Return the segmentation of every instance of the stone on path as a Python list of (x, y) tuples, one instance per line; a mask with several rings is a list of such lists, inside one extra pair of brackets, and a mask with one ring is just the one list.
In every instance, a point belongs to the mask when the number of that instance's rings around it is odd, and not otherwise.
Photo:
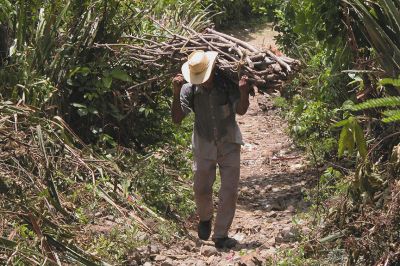
[(154, 260), (157, 262), (164, 261), (168, 258), (167, 257), (162, 255), (157, 255)]
[(172, 259), (168, 258), (160, 264), (162, 265), (160, 266), (172, 266), (176, 265)]
[(205, 246), (202, 246), (201, 250), (201, 254), (207, 257), (211, 257), (209, 256), (216, 255), (218, 253), (217, 249), (213, 246), (203, 245)]

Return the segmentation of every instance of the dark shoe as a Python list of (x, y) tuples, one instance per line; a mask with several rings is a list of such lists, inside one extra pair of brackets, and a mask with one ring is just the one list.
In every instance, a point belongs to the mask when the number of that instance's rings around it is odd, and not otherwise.
[(212, 240), (214, 241), (216, 249), (221, 249), (225, 248), (230, 249), (236, 246), (238, 242), (235, 239), (227, 237), (223, 237), (225, 238), (216, 238)]
[(212, 219), (211, 221), (211, 219), (207, 221), (200, 221), (198, 225), (198, 237), (203, 240), (208, 240), (210, 236), (211, 232)]

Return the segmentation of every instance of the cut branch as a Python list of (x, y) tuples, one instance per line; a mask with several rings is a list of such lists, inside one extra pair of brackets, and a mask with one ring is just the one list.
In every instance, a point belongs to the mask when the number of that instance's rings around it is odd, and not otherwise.
[[(129, 88), (130, 90), (139, 87), (148, 85), (156, 81), (163, 81), (170, 76), (172, 71), (179, 69), (180, 65), (187, 60), (187, 56), (195, 50), (204, 50), (215, 51), (219, 53), (216, 65), (219, 70), (227, 77), (237, 84), (242, 75), (247, 75), (252, 83), (261, 89), (274, 88), (281, 85), (284, 81), (288, 80), (289, 74), (293, 73), (300, 65), (299, 61), (285, 56), (279, 56), (267, 49), (260, 49), (242, 40), (209, 28), (202, 33), (197, 32), (184, 24), (183, 28), (188, 32), (187, 36), (176, 34), (166, 29), (164, 35), (145, 36), (147, 38), (132, 36), (125, 36), (130, 44), (96, 44), (95, 47), (103, 47), (112, 50), (121, 57), (128, 58), (133, 61), (142, 65), (151, 73), (169, 73), (166, 75), (158, 75), (154, 77), (150, 77), (146, 80), (138, 83)], [(156, 23), (163, 29), (165, 28), (159, 23)]]

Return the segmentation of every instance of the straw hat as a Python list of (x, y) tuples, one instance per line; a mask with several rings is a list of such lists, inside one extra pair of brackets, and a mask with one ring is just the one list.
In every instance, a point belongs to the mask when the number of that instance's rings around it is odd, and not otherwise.
[(193, 52), (188, 56), (188, 62), (184, 63), (181, 70), (184, 77), (186, 81), (190, 82), (192, 84), (201, 84), (205, 82), (209, 79), (215, 64), (218, 53), (213, 51), (209, 51), (205, 52), (201, 50), (197, 50)]

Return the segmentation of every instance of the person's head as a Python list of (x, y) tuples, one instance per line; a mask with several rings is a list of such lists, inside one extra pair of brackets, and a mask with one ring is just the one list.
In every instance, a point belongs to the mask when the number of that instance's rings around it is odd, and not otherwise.
[(190, 82), (192, 84), (197, 85), (201, 84), (207, 86), (207, 84), (212, 83), (215, 72), (215, 65), (218, 54), (217, 52), (209, 51), (205, 52), (200, 50), (198, 50), (191, 53), (188, 58), (187, 62), (183, 64), (182, 69), (182, 73), (186, 81)]

